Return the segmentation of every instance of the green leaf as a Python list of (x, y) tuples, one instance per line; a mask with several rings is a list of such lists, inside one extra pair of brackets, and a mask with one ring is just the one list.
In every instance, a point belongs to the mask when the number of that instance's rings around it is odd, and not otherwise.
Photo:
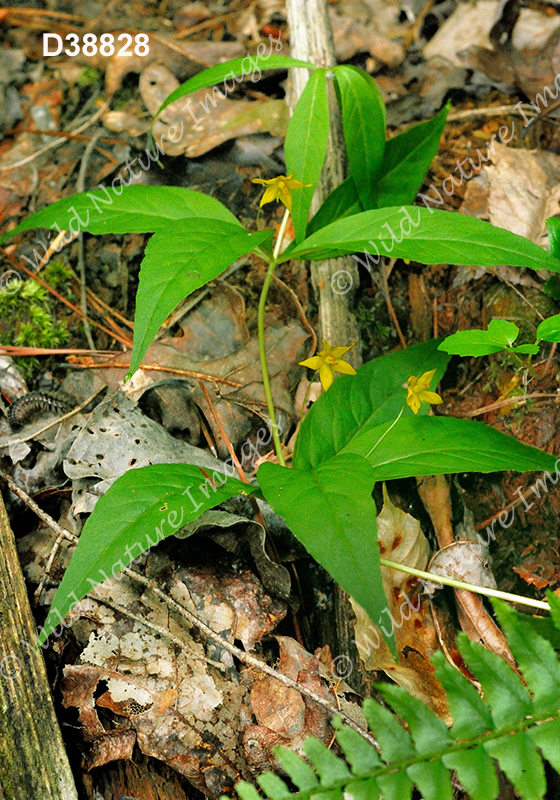
[(339, 90), (343, 127), (349, 166), (358, 195), (364, 208), (372, 208), (376, 182), (380, 172), (385, 148), (385, 105), (380, 91), (374, 79), (367, 73), (353, 66), (341, 65), (333, 69)]
[(12, 230), (5, 233), (0, 240), (0, 244), (18, 233), (38, 227), (72, 232), (83, 231), (95, 234), (149, 233), (159, 231), (168, 231), (172, 222), (195, 217), (203, 217), (230, 223), (242, 227), (233, 214), (219, 201), (202, 193), (180, 187), (131, 186), (120, 188), (120, 196), (112, 188), (76, 194), (61, 200), (28, 217)]
[(504, 660), (478, 643), (469, 641), (464, 634), (460, 634), (457, 641), (459, 650), (468, 667), (477, 677), (482, 687), (486, 699), (492, 710), (492, 718), (497, 728), (509, 726), (513, 727), (531, 713), (532, 709), (530, 695), (518, 676)]
[(428, 264), (444, 263), (486, 266), (509, 265), (560, 272), (560, 261), (529, 240), (476, 218), (457, 213), (403, 205), (400, 209), (390, 208), (365, 211), (337, 221), (317, 231), (291, 251), (290, 257), (311, 260), (319, 260), (359, 252), (370, 246), (376, 249), (376, 255), (406, 258)]
[(258, 489), (215, 471), (211, 477), (215, 484), (204, 476), (199, 467), (179, 464), (161, 464), (130, 470), (118, 479), (100, 499), (84, 527), (78, 545), (57, 591), (39, 640), (43, 643), (71, 609), (72, 605), (90, 592), (99, 583), (116, 574), (129, 565), (133, 559), (199, 516), (203, 512), (238, 494), (247, 495)]
[(320, 741), (311, 737), (309, 737), (305, 742), (303, 749), (315, 768), (320, 778), (321, 786), (332, 787), (336, 787), (348, 782), (351, 778), (351, 774), (347, 766), (343, 760), (339, 758)]
[(330, 193), (310, 221), (307, 230), (307, 235), (309, 236), (322, 228), (338, 219), (344, 218), (358, 213), (364, 210), (359, 197), (357, 193), (353, 177), (349, 176)]
[(303, 792), (310, 792), (320, 784), (312, 768), (301, 758), (293, 751), (283, 746), (277, 746), (273, 748), (274, 754), (287, 774), (298, 789)]
[(499, 784), (493, 761), (481, 746), (473, 749), (446, 754), (441, 758), (446, 768), (456, 770), (458, 778), (472, 800), (494, 800), (498, 797), (499, 789)]
[(523, 618), (537, 634), (549, 641), (555, 650), (560, 650), (560, 630), (556, 627), (552, 618), (550, 617), (543, 617), (526, 614)]
[(446, 657), (442, 651), (437, 651), (431, 658), (432, 663), (436, 666), (436, 676), (446, 691), (449, 707), (454, 720), (451, 732), (455, 739), (465, 739), (482, 734), (494, 728), (489, 707), (483, 701), (475, 688), (458, 669), (449, 664)]
[(511, 351), (520, 354), (528, 354), (535, 355), (539, 353), (540, 349), (538, 345), (530, 344), (525, 344), (523, 345), (519, 345), (512, 348), (511, 347)]
[(339, 716), (333, 722), (333, 727), (337, 728), (336, 738), (344, 754), (346, 759), (351, 766), (353, 774), (359, 777), (367, 777), (382, 763), (376, 751), (366, 739), (355, 730), (343, 725)]
[(129, 373), (129, 377), (138, 369), (149, 346), (163, 322), (183, 298), (219, 275), (234, 261), (260, 244), (271, 234), (267, 230), (250, 234), (240, 226), (217, 220), (198, 219), (176, 222), (171, 231), (166, 234), (156, 234), (147, 245), (140, 272), (136, 303), (134, 344)]
[(376, 481), (416, 476), (468, 472), (488, 473), (498, 471), (514, 470), (522, 472), (552, 469), (555, 464), (554, 457), (536, 448), (523, 444), (513, 437), (506, 435), (483, 423), (449, 417), (428, 416), (404, 417), (390, 429), (389, 423), (363, 429), (342, 449), (342, 453), (356, 453), (369, 460)]
[[(245, 781), (239, 781), (236, 785), (236, 790), (242, 800), (262, 800), (262, 798), (259, 794), (254, 786)], [(221, 800), (230, 800), (222, 796)]]
[(548, 318), (539, 324), (536, 338), (537, 342), (543, 341), (554, 342), (560, 342), (560, 314)]
[[(422, 184), (423, 177), (437, 151), (440, 138), (450, 106), (446, 105), (433, 120), (423, 122), (396, 136), (385, 141), (385, 151), (378, 178), (373, 189), (374, 195), (370, 208), (378, 208), (411, 204), (414, 200)], [(365, 210), (360, 200), (353, 177), (351, 175), (330, 193), (309, 223), (307, 231), (308, 236), (336, 220), (354, 215)]]
[(487, 330), (477, 330), (460, 331), (448, 337), (439, 345), (439, 349), (449, 354), (463, 356), (483, 356), (499, 352), (510, 347), (519, 334), (519, 328), (512, 322), (504, 320), (492, 320), (489, 324)]
[(560, 258), (560, 219), (556, 217), (550, 217), (546, 222), (548, 232), (549, 240), (548, 252), (555, 256), (556, 258)]
[[(551, 275), (546, 281), (542, 289), (543, 293), (548, 296), (557, 301), (560, 300), (560, 279), (558, 275)], [(555, 251), (553, 254), (554, 256), (559, 257)], [(549, 250), (550, 253), (550, 247)]]
[(415, 125), (385, 142), (385, 151), (379, 177), (374, 188), (371, 208), (394, 207), (413, 203), (429, 167), (438, 150), (441, 135), (445, 126), (450, 106), (449, 102), (436, 116), (429, 120)]
[(440, 759), (433, 761), (414, 765), (407, 768), (407, 773), (417, 785), (421, 793), (424, 800), (453, 800), (453, 792), (449, 773), (445, 768)]
[(524, 800), (542, 800), (546, 789), (546, 782), (543, 764), (536, 747), (531, 738), (524, 731), (513, 735), (483, 743), (483, 747), (490, 756), (497, 759), (500, 766)]
[(287, 176), (293, 172), (293, 177), (305, 184), (312, 186), (294, 190), (292, 194), (292, 219), (297, 242), (302, 241), (305, 237), (310, 206), (315, 190), (320, 178), (327, 147), (329, 128), (329, 116), (326, 80), (326, 73), (324, 69), (317, 69), (310, 77), (298, 101), (289, 124), (284, 147)]
[(401, 687), (393, 684), (377, 684), (376, 688), (393, 708), (396, 714), (407, 723), (416, 749), (419, 754), (433, 754), (446, 749), (453, 743), (447, 727), (443, 721), (439, 718), (420, 700), (411, 695)]
[[(432, 340), (378, 358), (363, 365), (354, 376), (339, 376), (331, 387), (312, 405), (301, 426), (294, 452), (293, 463), (296, 468), (314, 467), (336, 455), (366, 428), (393, 421), (400, 412), (406, 397), (406, 390), (403, 385), (411, 375), (419, 375), (436, 367), (435, 384), (442, 378), (450, 358), (437, 350), (438, 340)], [(428, 407), (424, 405), (419, 413), (428, 414)], [(407, 407), (404, 414), (412, 416), (412, 411)]]
[[(550, 613), (555, 626), (560, 632), (560, 597), (553, 592), (548, 589), (546, 594), (547, 598), (547, 601), (551, 609)], [(554, 482), (555, 484), (558, 479), (558, 476)]]
[(344, 796), (353, 798), (351, 800), (380, 800), (380, 792), (374, 779), (367, 780), (358, 781), (348, 784), (345, 788)]
[(257, 776), (257, 781), (267, 796), (272, 800), (283, 800), (291, 795), (289, 789), (283, 780), (273, 773), (268, 773)]
[[(262, 70), (298, 68), (316, 69), (314, 64), (284, 56), (274, 55), (269, 53), (266, 57), (262, 54), (258, 53), (256, 57), (249, 55), (228, 61), (205, 70), (199, 73), (182, 84), (169, 95), (159, 109), (154, 119), (156, 119), (168, 105), (203, 88), (208, 88), (222, 82), (234, 81), (233, 86), (235, 86), (234, 76), (242, 80), (252, 76), (259, 78)], [(228, 86), (226, 93), (233, 90)]]
[(560, 770), (560, 719), (556, 718), (542, 723), (529, 729), (528, 733), (534, 743), (541, 751), (544, 757), (558, 773)]
[(405, 771), (395, 773), (382, 775), (375, 779), (382, 793), (383, 800), (410, 800), (414, 784)]
[(498, 619), (508, 639), (508, 643), (517, 662), (520, 667), (529, 688), (533, 695), (533, 703), (538, 714), (549, 713), (555, 713), (560, 707), (560, 664), (556, 653), (551, 645), (546, 639), (534, 634), (532, 627), (524, 621), (523, 616), (502, 601), (492, 599), (492, 603)]
[(373, 734), (379, 743), (383, 759), (387, 764), (395, 761), (400, 761), (414, 757), (416, 753), (409, 733), (402, 727), (390, 711), (369, 698), (365, 698), (363, 706), (363, 713)]
[[(264, 496), (276, 513), (281, 515), (292, 532), (308, 551), (363, 608), (373, 621), (377, 622), (387, 604), (380, 572), (376, 525), (376, 507), (371, 495), (374, 483), (371, 468), (365, 459), (352, 455), (335, 457), (312, 470), (290, 469), (271, 463), (264, 463), (259, 469), (257, 478)], [(396, 654), (394, 636), (387, 637), (388, 644)]]

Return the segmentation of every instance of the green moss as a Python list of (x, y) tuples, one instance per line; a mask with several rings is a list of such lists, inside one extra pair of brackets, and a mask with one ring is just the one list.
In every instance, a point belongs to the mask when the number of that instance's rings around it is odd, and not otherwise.
[[(58, 304), (49, 292), (40, 284), (31, 279), (21, 283), (17, 291), (12, 294), (0, 293), (0, 341), (5, 344), (33, 347), (55, 348), (64, 344), (69, 338), (65, 320), (57, 320), (56, 313)], [(47, 283), (66, 295), (72, 272), (62, 261), (52, 261), (44, 271), (43, 276)], [(18, 366), (26, 379), (32, 378), (40, 363), (36, 357), (21, 357), (17, 359)]]

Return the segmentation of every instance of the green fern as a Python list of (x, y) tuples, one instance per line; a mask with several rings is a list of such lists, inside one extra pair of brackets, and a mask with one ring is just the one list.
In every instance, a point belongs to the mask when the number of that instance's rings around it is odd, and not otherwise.
[[(364, 701), (363, 711), (371, 731), (379, 743), (379, 752), (355, 730), (344, 726), (339, 717), (333, 721), (343, 760), (317, 739), (308, 738), (303, 749), (312, 767), (291, 750), (278, 746), (274, 752), (283, 769), (299, 791), (293, 794), (281, 778), (271, 773), (258, 776), (257, 782), (269, 800), (307, 799), (336, 800), (350, 797), (356, 800), (410, 800), (414, 784), (425, 800), (453, 800), (450, 772), (454, 771), (472, 800), (495, 800), (499, 791), (495, 760), (524, 800), (542, 800), (546, 790), (543, 757), (560, 773), (560, 663), (550, 641), (537, 633), (526, 615), (520, 614), (501, 601), (494, 601), (495, 610), (523, 676), (524, 680), (500, 657), (460, 633), (458, 643), (461, 656), (482, 687), (483, 699), (471, 683), (438, 652), (433, 658), (438, 678), (445, 689), (454, 722), (450, 729), (423, 703), (395, 684), (381, 684), (376, 687), (395, 713), (368, 698)], [(240, 782), (236, 788), (242, 800), (263, 800), (250, 783)], [(560, 599), (550, 592), (548, 598), (555, 627), (560, 630)], [(395, 715), (406, 723), (405, 729)]]

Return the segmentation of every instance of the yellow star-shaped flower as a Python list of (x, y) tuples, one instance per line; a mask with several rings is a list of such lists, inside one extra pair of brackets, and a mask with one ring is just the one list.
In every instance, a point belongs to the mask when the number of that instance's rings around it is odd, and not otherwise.
[(313, 184), (304, 184), (293, 178), (293, 171), (287, 176), (279, 176), (269, 180), (259, 178), (253, 179), (253, 183), (261, 184), (267, 187), (261, 200), (260, 207), (267, 203), (275, 201), (279, 201), (291, 212), (292, 201), (291, 194), (292, 190), (310, 186)]
[(352, 366), (341, 358), (353, 345), (348, 346), (332, 347), (323, 339), (323, 349), (315, 356), (298, 363), (315, 371), (318, 371), (322, 386), (325, 391), (330, 387), (333, 381), (335, 372), (352, 375), (357, 374)]
[(444, 401), (438, 394), (429, 390), (429, 384), (434, 376), (436, 369), (424, 373), (419, 379), (414, 376), (409, 377), (407, 385), (408, 393), (406, 402), (415, 414), (417, 414), (423, 401), (430, 404), (440, 404)]

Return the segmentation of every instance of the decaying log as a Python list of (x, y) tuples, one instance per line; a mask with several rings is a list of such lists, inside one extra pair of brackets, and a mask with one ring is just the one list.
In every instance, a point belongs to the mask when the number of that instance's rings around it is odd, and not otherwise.
[(18, 558), (14, 538), (2, 499), (0, 494), (0, 800), (79, 800), (54, 708), (42, 653), (33, 651), (37, 635)]
[[(356, 343), (345, 357), (356, 367), (361, 364), (361, 350), (358, 328), (352, 306), (354, 293), (359, 281), (356, 263), (350, 256), (342, 258), (311, 262), (311, 277), (319, 309), (320, 338), (324, 338), (333, 346)], [(326, 0), (286, 0), (292, 57), (308, 61), (318, 66), (327, 67), (336, 65), (333, 40)], [(342, 130), (342, 125), (333, 85), (330, 79), (328, 83), (329, 97), (330, 131), (327, 152), (320, 183), (314, 196), (311, 211), (315, 212), (329, 193), (345, 178), (346, 153)], [(288, 102), (292, 110), (304, 88), (309, 76), (306, 69), (291, 70), (288, 97)]]

